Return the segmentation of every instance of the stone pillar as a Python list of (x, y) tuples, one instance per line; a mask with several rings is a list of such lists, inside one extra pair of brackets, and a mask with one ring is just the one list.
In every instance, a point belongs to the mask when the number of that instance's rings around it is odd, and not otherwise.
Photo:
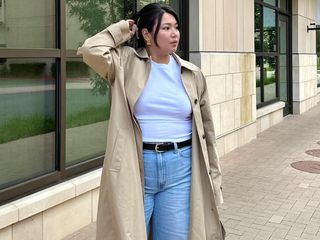
[(218, 138), (219, 153), (222, 155), (248, 142), (256, 136), (255, 124), (256, 118), (255, 63), (254, 42), (254, 0), (196, 0), (190, 2), (190, 61), (194, 63), (200, 67), (206, 78), (208, 87), (216, 134)]
[(293, 114), (300, 114), (308, 110), (317, 104), (317, 80), (316, 71), (317, 67), (316, 50), (316, 36), (315, 31), (311, 31), (307, 32), (307, 26), (308, 26), (315, 21), (316, 5), (317, 0), (293, 0), (292, 32), (293, 72), (292, 70), (293, 92)]

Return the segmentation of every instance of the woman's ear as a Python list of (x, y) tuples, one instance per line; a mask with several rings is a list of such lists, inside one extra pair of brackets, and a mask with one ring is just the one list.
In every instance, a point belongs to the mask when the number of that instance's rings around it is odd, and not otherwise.
[(145, 41), (149, 41), (148, 40), (150, 41), (151, 37), (151, 35), (147, 29), (148, 28), (143, 28), (141, 32), (143, 37)]

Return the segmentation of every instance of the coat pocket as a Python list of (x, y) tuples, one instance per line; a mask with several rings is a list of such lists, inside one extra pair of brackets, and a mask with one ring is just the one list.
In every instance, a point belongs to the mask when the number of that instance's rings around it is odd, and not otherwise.
[(110, 161), (109, 170), (117, 172), (120, 171), (121, 165), (121, 161), (123, 158), (125, 150), (124, 148), (125, 138), (124, 130), (120, 129), (119, 129), (116, 134), (115, 141), (113, 145), (112, 152), (111, 156), (109, 160)]

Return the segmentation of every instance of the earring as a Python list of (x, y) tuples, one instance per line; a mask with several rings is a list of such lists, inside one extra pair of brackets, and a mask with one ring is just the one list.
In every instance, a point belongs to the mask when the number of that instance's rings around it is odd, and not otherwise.
[(145, 42), (147, 46), (151, 46), (151, 42), (149, 38), (144, 40), (146, 41)]

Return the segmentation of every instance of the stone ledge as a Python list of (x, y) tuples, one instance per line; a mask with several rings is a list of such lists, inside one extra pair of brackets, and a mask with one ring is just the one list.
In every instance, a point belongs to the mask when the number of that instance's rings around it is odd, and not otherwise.
[(18, 209), (15, 205), (11, 204), (7, 204), (0, 207), (0, 229), (7, 227), (7, 226), (12, 224), (18, 221)]
[(0, 230), (15, 223), (49, 209), (75, 197), (90, 191), (99, 187), (101, 174), (102, 169), (100, 168), (67, 181), (48, 188), (38, 192), (22, 198), (0, 207)]
[(280, 101), (275, 103), (274, 103), (270, 105), (263, 107), (259, 109), (257, 109), (257, 118), (260, 118), (271, 113), (279, 110), (285, 107), (285, 103)]

